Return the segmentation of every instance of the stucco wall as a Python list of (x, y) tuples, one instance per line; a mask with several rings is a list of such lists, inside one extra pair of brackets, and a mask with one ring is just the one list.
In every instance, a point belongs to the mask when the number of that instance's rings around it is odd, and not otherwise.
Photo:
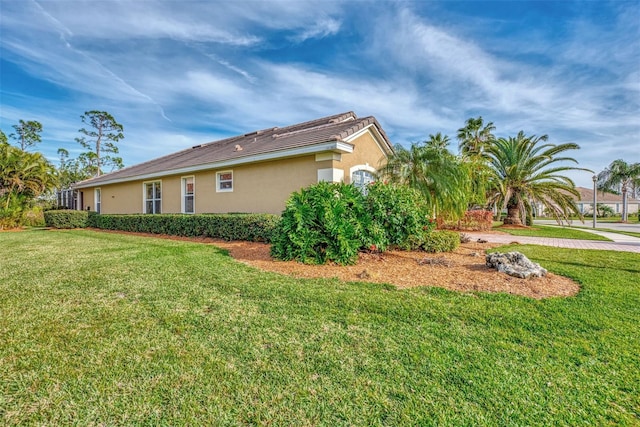
[[(598, 204), (603, 204), (611, 208), (615, 214), (622, 214), (623, 205), (623, 201), (617, 202), (602, 202), (597, 201)], [(629, 200), (627, 204), (628, 214), (634, 214), (638, 212), (640, 207), (640, 203), (634, 200)], [(578, 207), (582, 213), (589, 212), (593, 212), (593, 203), (591, 203), (582, 201), (577, 203)]]
[(344, 170), (345, 183), (351, 183), (351, 177), (350, 172), (351, 168), (360, 165), (367, 165), (377, 171), (386, 163), (386, 156), (370, 133), (366, 132), (353, 141), (354, 147), (353, 153), (342, 156), (341, 162), (334, 162), (334, 167), (340, 168)]
[[(126, 183), (104, 186), (100, 186), (102, 202), (101, 213), (120, 213), (125, 214), (136, 213), (140, 213), (142, 208), (142, 186), (141, 182)], [(86, 211), (88, 207), (92, 212), (96, 210), (94, 198), (94, 188), (81, 189), (83, 193), (82, 201), (83, 203), (82, 209)]]
[(316, 162), (314, 155), (297, 158), (232, 167), (226, 170), (233, 170), (233, 192), (216, 192), (216, 175), (218, 171), (204, 172), (195, 175), (196, 201), (196, 213), (252, 212), (279, 213), (284, 209), (285, 203), (291, 193), (316, 182), (317, 178), (317, 168), (325, 167), (329, 162)]

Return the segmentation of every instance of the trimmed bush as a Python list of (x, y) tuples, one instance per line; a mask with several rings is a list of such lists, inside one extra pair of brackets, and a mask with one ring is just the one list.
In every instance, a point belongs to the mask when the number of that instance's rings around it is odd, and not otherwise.
[(88, 226), (88, 212), (75, 210), (52, 210), (44, 212), (44, 218), (46, 226), (61, 229), (80, 228), (84, 228)]
[(238, 240), (270, 242), (279, 219), (278, 215), (264, 214), (200, 214), (194, 215), (172, 214), (160, 214), (156, 215), (140, 214), (128, 215), (94, 214), (89, 216), (88, 226), (103, 229), (173, 235), (191, 237), (209, 237), (227, 240)]
[(392, 184), (387, 184), (379, 181), (369, 185), (365, 203), (373, 224), (383, 231), (385, 244), (380, 250), (384, 250), (388, 246), (408, 250), (414, 250), (419, 248), (426, 237), (435, 227), (436, 223), (429, 218), (429, 209), (422, 195), (416, 190), (407, 186)]
[(376, 249), (384, 244), (383, 233), (371, 220), (365, 209), (364, 196), (355, 186), (341, 183), (321, 182), (291, 194), (272, 242), (271, 253), (275, 258), (283, 260), (296, 260), (303, 263), (314, 264), (323, 264), (330, 261), (343, 265), (356, 263), (359, 249), (366, 247)]
[(452, 252), (460, 245), (460, 234), (454, 231), (442, 230), (437, 230), (427, 235), (422, 247), (427, 252), (433, 253), (444, 252)]

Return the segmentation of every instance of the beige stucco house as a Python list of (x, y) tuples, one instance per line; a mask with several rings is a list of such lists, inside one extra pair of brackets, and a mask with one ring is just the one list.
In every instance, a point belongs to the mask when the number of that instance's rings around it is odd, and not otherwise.
[[(596, 195), (596, 202), (599, 204), (603, 204), (608, 206), (617, 214), (621, 214), (623, 207), (623, 200), (622, 196), (611, 193), (598, 191)], [(583, 214), (593, 213), (593, 190), (585, 187), (576, 187), (580, 194), (580, 199), (576, 201), (579, 211)], [(639, 212), (640, 200), (634, 199), (627, 197), (628, 214), (633, 214)]]
[(374, 117), (358, 118), (353, 111), (280, 128), (274, 127), (200, 145), (78, 183), (74, 187), (78, 192), (78, 208), (110, 214), (159, 213), (224, 213), (235, 212), (258, 213), (281, 213), (290, 193), (320, 181), (343, 182), (363, 185), (370, 181), (392, 152), (392, 146), (380, 125)]

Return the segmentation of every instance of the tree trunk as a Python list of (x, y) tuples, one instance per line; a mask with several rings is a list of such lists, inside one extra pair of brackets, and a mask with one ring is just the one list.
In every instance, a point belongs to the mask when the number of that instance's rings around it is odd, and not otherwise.
[(627, 195), (627, 191), (626, 186), (623, 186), (622, 191), (622, 199), (623, 204), (622, 211), (622, 222), (627, 222), (628, 220), (628, 212)]
[(513, 207), (508, 205), (507, 210), (507, 215), (504, 220), (502, 224), (509, 225), (522, 225), (522, 222), (520, 216), (520, 210), (517, 206)]

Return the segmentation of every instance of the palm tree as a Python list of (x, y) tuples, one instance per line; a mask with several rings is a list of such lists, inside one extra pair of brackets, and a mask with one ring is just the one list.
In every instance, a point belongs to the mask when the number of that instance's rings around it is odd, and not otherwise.
[(447, 150), (447, 148), (450, 143), (450, 139), (447, 135), (443, 135), (440, 131), (436, 135), (430, 134), (429, 139), (424, 142), (426, 146), (433, 148), (437, 150)]
[(622, 220), (625, 223), (628, 219), (628, 203), (627, 199), (629, 190), (631, 190), (632, 194), (636, 192), (636, 188), (640, 185), (640, 163), (627, 164), (622, 158), (614, 161), (603, 171), (598, 174), (597, 179), (597, 185), (599, 190), (614, 192), (621, 192), (623, 201)]
[(496, 129), (492, 121), (485, 125), (481, 115), (477, 118), (469, 118), (465, 123), (465, 127), (458, 129), (457, 138), (459, 141), (459, 149), (462, 157), (471, 157), (481, 155), (485, 149), (495, 138), (492, 132)]
[(413, 143), (409, 149), (396, 144), (394, 154), (389, 158), (385, 167), (380, 171), (383, 178), (393, 182), (407, 185), (420, 191), (428, 204), (432, 207), (434, 216), (444, 215), (456, 218), (461, 217), (466, 209), (470, 190), (470, 179), (468, 174), (456, 157), (445, 149), (432, 146), (429, 142)]
[(547, 135), (539, 136), (526, 136), (521, 130), (515, 138), (499, 138), (485, 148), (484, 156), (487, 160), (492, 171), (491, 181), (492, 185), (492, 192), (489, 199), (503, 209), (507, 208), (507, 216), (503, 223), (521, 225), (523, 216), (532, 212), (532, 202), (540, 202), (559, 221), (566, 220), (571, 213), (581, 216), (573, 197), (579, 198), (579, 193), (575, 188), (573, 180), (559, 173), (572, 170), (589, 170), (570, 166), (555, 165), (556, 163), (566, 161), (577, 163), (575, 159), (568, 157), (555, 157), (566, 150), (579, 149), (576, 143), (566, 143), (558, 145), (550, 144), (537, 145), (541, 141), (547, 141)]
[(7, 144), (0, 144), (0, 199), (4, 199), (4, 209), (8, 210), (13, 199), (19, 199), (29, 201), (47, 191), (54, 190), (57, 180), (55, 169), (44, 157), (41, 153), (29, 153)]

